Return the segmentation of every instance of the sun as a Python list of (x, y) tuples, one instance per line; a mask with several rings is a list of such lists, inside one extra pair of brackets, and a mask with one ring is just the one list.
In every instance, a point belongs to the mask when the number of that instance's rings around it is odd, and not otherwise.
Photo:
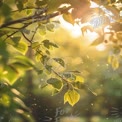
[(81, 36), (82, 35), (81, 28), (79, 25), (75, 24), (73, 25), (65, 21), (62, 17), (61, 15), (59, 19), (60, 21), (62, 29), (63, 28), (67, 30), (68, 30), (68, 31), (71, 35), (72, 37), (76, 38)]

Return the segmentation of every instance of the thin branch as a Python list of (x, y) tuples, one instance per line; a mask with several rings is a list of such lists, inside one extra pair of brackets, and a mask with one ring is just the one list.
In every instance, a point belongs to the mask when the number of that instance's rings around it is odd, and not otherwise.
[[(41, 8), (29, 7), (25, 8), (24, 7), (21, 11), (25, 10), (30, 9), (37, 9), (38, 10), (39, 9), (43, 9)], [(10, 11), (13, 13), (14, 12), (18, 12), (19, 11), (20, 13), (20, 10), (17, 9), (17, 10)]]
[(52, 69), (53, 73), (55, 74), (67, 83), (69, 84), (69, 81), (60, 75), (55, 71)]
[(35, 30), (33, 36), (32, 34), (31, 42), (32, 42), (35, 35), (39, 27), (38, 25)]
[(45, 9), (39, 12), (40, 13), (35, 13), (35, 14), (27, 17), (23, 17), (23, 18), (11, 21), (0, 26), (0, 30), (2, 28), (4, 28), (14, 24), (23, 23), (25, 21), (32, 19), (34, 19), (46, 12), (46, 8), (42, 8)]
[(13, 27), (5, 27), (11, 29), (16, 29), (16, 30), (21, 28)]
[[(4, 23), (4, 24), (0, 26), (0, 29), (7, 27), (14, 24), (23, 23), (25, 21), (33, 19), (33, 21), (29, 23), (32, 24), (34, 22), (43, 21), (49, 19), (50, 19), (57, 16), (62, 14), (68, 11), (71, 7), (69, 7), (59, 12), (53, 13), (54, 14), (42, 15), (42, 14), (46, 12), (47, 8), (43, 8), (44, 10), (43, 9), (41, 13), (40, 11), (38, 15), (38, 13), (31, 16), (26, 17), (19, 19), (11, 21), (7, 23)], [(40, 16), (41, 15), (43, 16)]]
[(10, 37), (12, 36), (18, 32), (20, 32), (18, 30), (14, 32), (9, 35), (7, 35), (7, 36), (4, 40), (4, 41), (8, 39), (8, 38), (12, 38)]
[(21, 32), (22, 34), (25, 39), (30, 43), (31, 43), (31, 40), (28, 39), (22, 31)]

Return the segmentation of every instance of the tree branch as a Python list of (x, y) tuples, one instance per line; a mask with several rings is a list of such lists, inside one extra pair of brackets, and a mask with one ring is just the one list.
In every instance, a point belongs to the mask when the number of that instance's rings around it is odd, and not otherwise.
[[(23, 23), (25, 21), (33, 19), (32, 20), (29, 24), (36, 23), (34, 22), (42, 21), (53, 18), (64, 13), (68, 11), (71, 7), (68, 7), (64, 9), (59, 12), (54, 13), (46, 15), (42, 15), (47, 11), (47, 8), (43, 8), (41, 12), (37, 13), (34, 14), (34, 15), (26, 17), (24, 17), (20, 19), (14, 20), (7, 23), (4, 23), (4, 24), (0, 26), (0, 29), (10, 26), (14, 24)], [(40, 16), (41, 15), (43, 16)]]

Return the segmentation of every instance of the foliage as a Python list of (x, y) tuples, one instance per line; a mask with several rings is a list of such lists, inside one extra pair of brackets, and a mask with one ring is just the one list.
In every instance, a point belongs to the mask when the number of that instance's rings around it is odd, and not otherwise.
[[(80, 98), (79, 91), (82, 89), (81, 86), (86, 86), (85, 81), (80, 71), (71, 71), (67, 72), (66, 63), (63, 58), (59, 57), (61, 56), (53, 57), (52, 54), (54, 50), (56, 51), (60, 46), (55, 42), (46, 38), (46, 33), (53, 32), (55, 31), (56, 25), (60, 25), (59, 21), (55, 21), (53, 18), (57, 16), (62, 15), (63, 19), (68, 22), (72, 24), (72, 25), (77, 24), (80, 26), (82, 24), (84, 25), (81, 29), (83, 36), (85, 36), (85, 34), (88, 30), (92, 32), (96, 32), (99, 36), (90, 46), (97, 46), (101, 43), (110, 46), (110, 54), (108, 57), (108, 62), (114, 70), (118, 69), (120, 65), (121, 53), (122, 44), (121, 43), (122, 38), (121, 25), (121, 20), (120, 13), (121, 9), (118, 5), (121, 1), (111, 0), (104, 1), (96, 0), (70, 0), (72, 1), (66, 0), (41, 0), (43, 1), (37, 0), (32, 1), (24, 0), (2, 0), (0, 3), (0, 17), (1, 15), (0, 24), (0, 82), (6, 83), (12, 85), (23, 76), (24, 76), (27, 71), (32, 69), (38, 73), (36, 74), (46, 74), (47, 80), (45, 83), (45, 86), (50, 85), (56, 90), (56, 93), (62, 91), (64, 87), (67, 87), (67, 91), (64, 95), (64, 103), (68, 102), (70, 105), (74, 106), (78, 102)], [(9, 102), (3, 102), (5, 101), (9, 101), (10, 97), (5, 94), (2, 94), (2, 99), (1, 103), (5, 106), (9, 106)], [(60, 66), (60, 67), (64, 68), (63, 72), (59, 70), (59, 71), (54, 70), (54, 65)], [(91, 2), (94, 2), (98, 4), (98, 6), (94, 8), (91, 8)], [(105, 30), (107, 26), (109, 30), (107, 33)], [(20, 103), (24, 104), (16, 98), (16, 100)], [(106, 40), (106, 35), (110, 35), (108, 36)]]

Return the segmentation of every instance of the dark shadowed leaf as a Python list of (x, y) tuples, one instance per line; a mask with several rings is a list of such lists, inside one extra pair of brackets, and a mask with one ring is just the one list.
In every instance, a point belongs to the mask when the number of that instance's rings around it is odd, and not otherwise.
[(53, 58), (54, 60), (62, 66), (65, 67), (65, 61), (64, 63), (63, 59), (59, 58)]
[(58, 80), (60, 79), (55, 78), (51, 78), (47, 80), (47, 83), (53, 86), (56, 90), (60, 91), (62, 89), (63, 85), (62, 81)]
[(43, 43), (45, 47), (49, 49), (51, 47), (59, 48), (58, 47), (57, 45), (53, 43), (48, 40), (45, 40), (41, 43)]
[(50, 73), (52, 70), (52, 66), (48, 65), (46, 65), (45, 67)]
[(24, 55), (25, 55), (28, 49), (28, 45), (24, 42), (23, 41), (19, 42), (16, 46), (15, 44), (14, 46), (18, 51)]

